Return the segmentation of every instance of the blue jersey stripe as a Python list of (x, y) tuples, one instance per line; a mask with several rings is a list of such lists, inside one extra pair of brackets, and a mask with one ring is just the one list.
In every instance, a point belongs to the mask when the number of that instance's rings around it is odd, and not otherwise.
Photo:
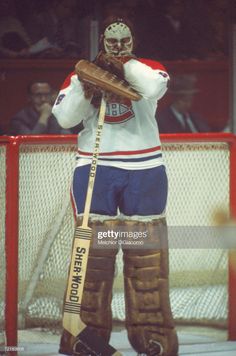
[(162, 154), (158, 154), (156, 155), (147, 157), (135, 158), (131, 158), (133, 159), (129, 158), (130, 159), (121, 158), (114, 159), (113, 157), (112, 159), (100, 157), (98, 158), (103, 161), (108, 161), (112, 162), (114, 161), (131, 162), (139, 162), (151, 160), (153, 159), (162, 157)]

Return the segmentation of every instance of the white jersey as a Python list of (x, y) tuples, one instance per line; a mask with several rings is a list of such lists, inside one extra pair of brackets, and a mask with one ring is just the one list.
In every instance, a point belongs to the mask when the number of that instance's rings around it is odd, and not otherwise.
[[(126, 169), (145, 169), (154, 167), (163, 164), (159, 134), (155, 116), (157, 105), (157, 101), (165, 94), (169, 77), (164, 68), (161, 64), (155, 61), (143, 59), (135, 59), (133, 58), (124, 63), (124, 70), (125, 78), (130, 84), (143, 98), (137, 102), (124, 99), (121, 103), (110, 101), (106, 103), (106, 112), (100, 147), (99, 159), (98, 164)], [(83, 120), (84, 129), (80, 132), (78, 140), (78, 158), (77, 162), (78, 166), (84, 165), (90, 163), (94, 146), (99, 109), (94, 107), (90, 100), (85, 98), (82, 84), (75, 73), (73, 72), (66, 79), (60, 91), (52, 111), (59, 123), (64, 128), (70, 128), (77, 125)]]

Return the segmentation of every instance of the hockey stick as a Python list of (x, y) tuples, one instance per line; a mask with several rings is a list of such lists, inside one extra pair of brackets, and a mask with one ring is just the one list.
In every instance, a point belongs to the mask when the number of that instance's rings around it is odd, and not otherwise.
[(117, 350), (108, 344), (106, 344), (103, 338), (98, 335), (87, 326), (83, 322), (80, 317), (83, 292), (88, 259), (90, 243), (92, 235), (92, 230), (88, 225), (89, 215), (95, 179), (96, 173), (99, 150), (106, 108), (106, 104), (103, 93), (101, 102), (99, 115), (92, 161), (90, 169), (88, 185), (82, 224), (81, 226), (77, 226), (75, 230), (74, 240), (72, 250), (72, 256), (67, 285), (66, 296), (64, 304), (63, 321), (63, 327), (76, 338), (74, 349), (76, 356), (76, 346), (81, 345), (92, 356), (112, 356), (110, 355), (118, 356), (122, 355)]

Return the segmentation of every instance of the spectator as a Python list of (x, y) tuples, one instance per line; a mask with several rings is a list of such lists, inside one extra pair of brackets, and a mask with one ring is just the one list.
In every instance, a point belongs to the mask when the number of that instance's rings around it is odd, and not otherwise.
[[(209, 14), (209, 23), (212, 28), (214, 32), (214, 36), (211, 47), (212, 57), (215, 58), (223, 59), (228, 56), (229, 52), (229, 36), (230, 30), (229, 26), (230, 24), (229, 20), (230, 16), (233, 11), (234, 10), (230, 8), (230, 4), (228, 0), (217, 0), (213, 1), (206, 2), (206, 10)], [(232, 7), (234, 2), (232, 0)], [(235, 9), (235, 3), (234, 6)]]
[(43, 52), (47, 49), (53, 47), (46, 38), (33, 42), (27, 32), (23, 24), (17, 16), (17, 12), (16, 10), (14, 1), (10, 0), (3, 0), (0, 4), (0, 57), (5, 58), (26, 58), (31, 57), (37, 55), (41, 52)]
[(169, 92), (172, 94), (172, 99), (171, 104), (161, 111), (156, 113), (156, 117), (160, 133), (183, 133), (206, 132), (211, 131), (205, 120), (196, 113), (191, 110), (194, 98), (194, 95), (199, 91), (196, 87), (196, 76), (192, 74), (186, 74), (184, 75), (175, 75), (170, 82)]
[(61, 128), (52, 114), (52, 107), (53, 101), (52, 97), (53, 93), (52, 89), (49, 83), (45, 81), (35, 81), (30, 83), (28, 87), (29, 105), (18, 112), (11, 120), (9, 133), (12, 135), (25, 135), (48, 134), (71, 134), (72, 131), (63, 129)]
[(20, 57), (24, 56), (31, 44), (30, 38), (29, 37), (21, 22), (19, 20), (16, 15), (16, 10), (13, 1), (9, 0), (4, 0), (0, 2), (0, 57), (5, 57), (10, 58)]
[(78, 16), (76, 4), (76, 0), (53, 0), (44, 2), (35, 3), (30, 15), (28, 19), (26, 19), (26, 28), (30, 34), (32, 42), (37, 44), (32, 51), (41, 52), (41, 57), (58, 57), (77, 58), (85, 55), (84, 51), (86, 46), (86, 38), (83, 31), (86, 21)]
[(209, 14), (206, 10), (206, 3), (202, 0), (161, 0), (157, 1), (149, 0), (147, 6), (147, 2), (143, 0), (136, 1), (136, 5), (134, 10), (135, 16), (135, 22), (137, 25), (137, 54), (140, 56), (148, 56), (153, 59), (166, 60), (206, 59), (208, 55), (212, 51), (211, 47), (214, 34), (213, 29), (209, 21)]

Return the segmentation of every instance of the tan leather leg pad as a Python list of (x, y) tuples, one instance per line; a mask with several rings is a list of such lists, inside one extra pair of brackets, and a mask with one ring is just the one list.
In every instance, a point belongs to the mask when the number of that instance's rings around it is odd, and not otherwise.
[[(126, 313), (126, 325), (130, 342), (134, 349), (140, 353), (148, 353), (149, 341), (154, 340), (161, 344), (164, 351), (164, 355), (177, 355), (178, 345), (177, 337), (174, 326), (169, 297), (168, 272), (168, 248), (163, 249), (123, 249), (124, 256), (124, 273), (125, 291)], [(167, 229), (158, 230), (155, 226), (166, 223), (162, 218), (162, 221), (155, 221), (146, 223), (142, 222), (136, 222), (137, 228), (141, 228), (140, 224), (145, 224), (145, 228), (149, 234), (153, 234), (158, 231), (162, 231), (162, 236), (156, 236), (159, 242), (165, 242), (162, 240), (167, 239)], [(127, 225), (129, 228), (134, 222), (129, 221)], [(164, 246), (168, 246), (166, 240)], [(151, 237), (155, 239), (155, 235)]]
[[(116, 255), (118, 251), (117, 249), (111, 249), (107, 248), (103, 249), (99, 248), (93, 248), (91, 243), (85, 282), (82, 302), (81, 317), (85, 324), (93, 329), (108, 342), (109, 340), (112, 327), (112, 312), (111, 307), (113, 282), (114, 278)], [(93, 221), (89, 224), (93, 232), (93, 238), (96, 238), (97, 230), (102, 226), (112, 229), (117, 222), (113, 220), (107, 220), (102, 223), (98, 221)]]

